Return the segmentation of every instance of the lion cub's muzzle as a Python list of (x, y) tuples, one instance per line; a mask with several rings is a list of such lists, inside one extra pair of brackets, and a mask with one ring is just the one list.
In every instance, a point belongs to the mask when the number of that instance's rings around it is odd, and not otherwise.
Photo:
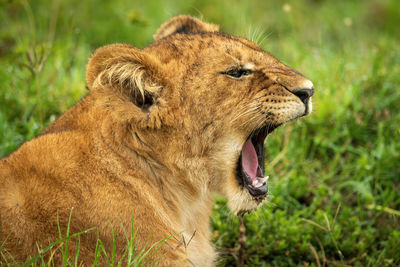
[[(267, 186), (268, 175), (265, 175), (264, 160), (264, 142), (267, 136), (282, 123), (265, 126), (252, 132), (244, 144), (237, 164), (237, 176), (239, 183), (242, 187), (246, 188), (256, 201), (262, 201), (266, 196), (268, 192), (268, 184)], [(312, 82), (306, 79), (302, 84), (291, 89), (285, 88), (294, 95), (298, 97), (305, 106), (304, 113), (297, 113), (296, 117), (299, 117), (307, 115), (311, 113), (312, 107), (311, 98), (314, 93), (314, 88)]]

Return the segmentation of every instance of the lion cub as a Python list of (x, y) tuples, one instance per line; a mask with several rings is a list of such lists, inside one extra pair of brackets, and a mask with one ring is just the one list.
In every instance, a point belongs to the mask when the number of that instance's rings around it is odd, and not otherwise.
[[(25, 261), (59, 238), (59, 228), (64, 234), (68, 226), (71, 234), (90, 229), (95, 229), (80, 236), (80, 262), (87, 266), (92, 265), (98, 236), (110, 256), (114, 242), (117, 261), (124, 255), (127, 242), (132, 230), (137, 231), (135, 240), (138, 252), (149, 242), (154, 242), (176, 234), (148, 262), (158, 259), (157, 264), (163, 266), (213, 266), (215, 255), (210, 240), (210, 217), (214, 192), (227, 197), (229, 206), (234, 213), (253, 210), (265, 199), (268, 189), (264, 165), (264, 140), (278, 125), (311, 113), (311, 97), (314, 91), (312, 82), (279, 61), (248, 40), (218, 32), (219, 27), (182, 14), (163, 24), (154, 36), (155, 42), (141, 50), (126, 44), (116, 44), (99, 48), (88, 61), (86, 79), (90, 93), (51, 125), (38, 137), (22, 145), (17, 151), (0, 160), (0, 245), (18, 262)], [(62, 258), (62, 249), (55, 248), (48, 253), (57, 262)], [(74, 255), (77, 238), (69, 240), (70, 256)], [(182, 245), (182, 239), (191, 240), (189, 245)]]

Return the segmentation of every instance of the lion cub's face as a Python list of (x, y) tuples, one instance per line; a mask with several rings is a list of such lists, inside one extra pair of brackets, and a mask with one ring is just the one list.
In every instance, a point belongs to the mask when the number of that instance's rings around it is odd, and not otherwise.
[[(117, 105), (118, 116), (126, 120), (132, 130), (148, 131), (153, 136), (159, 132), (165, 138), (171, 138), (170, 145), (179, 143), (180, 149), (159, 149), (165, 153), (172, 153), (164, 159), (166, 165), (171, 164), (187, 171), (190, 180), (195, 184), (199, 181), (208, 185), (209, 189), (220, 193), (227, 197), (231, 208), (235, 212), (254, 209), (265, 198), (268, 189), (264, 163), (264, 140), (278, 125), (311, 113), (311, 97), (314, 91), (312, 82), (260, 49), (257, 45), (247, 40), (217, 32), (218, 27), (187, 16), (179, 16), (162, 25), (155, 36), (156, 42), (142, 50), (125, 45), (115, 45), (100, 49), (92, 58), (88, 65), (87, 79), (90, 89), (106, 95), (109, 103)], [(165, 140), (164, 146), (168, 146), (169, 140)], [(160, 146), (154, 142), (153, 147)], [(117, 101), (109, 101), (114, 97)], [(188, 163), (176, 164), (183, 161)]]

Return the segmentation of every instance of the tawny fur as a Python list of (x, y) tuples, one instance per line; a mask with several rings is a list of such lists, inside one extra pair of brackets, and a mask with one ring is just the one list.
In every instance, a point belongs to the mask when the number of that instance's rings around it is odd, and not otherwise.
[[(116, 44), (99, 48), (89, 60), (86, 79), (91, 93), (69, 110), (45, 130), (42, 135), (24, 144), (9, 156), (0, 160), (0, 244), (4, 242), (3, 251), (7, 250), (20, 263), (37, 254), (38, 250), (59, 239), (58, 226), (65, 235), (70, 214), (70, 234), (91, 228), (96, 229), (80, 237), (80, 261), (86, 266), (93, 264), (97, 232), (108, 252), (112, 250), (112, 228), (117, 245), (116, 258), (120, 259), (126, 247), (126, 234), (130, 236), (132, 225), (137, 232), (135, 240), (140, 250), (147, 242), (155, 242), (177, 233), (177, 238), (170, 238), (154, 257), (165, 254), (157, 264), (161, 266), (213, 266), (215, 255), (210, 240), (209, 218), (211, 213), (213, 193), (225, 195), (233, 212), (255, 209), (261, 203), (239, 185), (236, 176), (236, 165), (244, 143), (252, 131), (263, 126), (280, 124), (306, 114), (305, 105), (291, 91), (310, 84), (308, 80), (263, 51), (255, 44), (247, 40), (217, 32), (218, 27), (187, 16), (179, 16), (164, 24), (157, 32), (154, 43), (141, 50), (126, 44)], [(252, 68), (252, 74), (236, 79), (223, 74), (229, 70), (245, 66)], [(71, 239), (70, 256), (74, 253), (76, 239)], [(182, 237), (187, 242), (195, 233), (189, 245), (181, 245)], [(60, 250), (54, 250), (56, 263), (60, 258)]]

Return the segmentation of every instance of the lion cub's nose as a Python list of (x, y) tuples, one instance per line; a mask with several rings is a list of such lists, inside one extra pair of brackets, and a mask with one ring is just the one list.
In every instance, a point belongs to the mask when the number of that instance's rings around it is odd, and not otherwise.
[(302, 86), (293, 90), (292, 89), (292, 93), (299, 97), (302, 102), (307, 105), (309, 99), (314, 93), (314, 89), (313, 84), (311, 81), (307, 80), (308, 81), (304, 82)]

